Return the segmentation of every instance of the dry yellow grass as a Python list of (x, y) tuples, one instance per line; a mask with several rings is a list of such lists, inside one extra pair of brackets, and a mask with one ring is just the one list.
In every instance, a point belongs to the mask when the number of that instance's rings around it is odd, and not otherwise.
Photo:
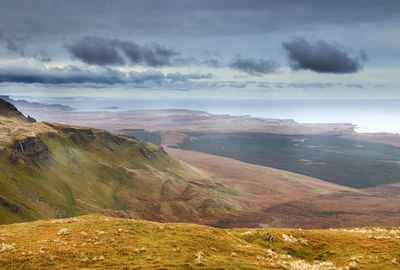
[[(160, 223), (112, 218), (100, 215), (90, 215), (75, 218), (39, 221), (0, 226), (0, 269), (7, 269), (395, 269), (400, 268), (400, 228), (377, 228), (318, 230), (278, 229), (217, 229), (210, 227), (192, 224)], [(269, 231), (275, 238), (275, 242), (263, 241), (262, 236)]]
[(17, 139), (22, 139), (28, 137), (32, 137), (37, 135), (41, 133), (52, 132), (57, 132), (44, 122), (29, 122), (23, 121), (18, 118), (8, 117), (0, 115), (0, 146), (5, 146), (11, 143)]

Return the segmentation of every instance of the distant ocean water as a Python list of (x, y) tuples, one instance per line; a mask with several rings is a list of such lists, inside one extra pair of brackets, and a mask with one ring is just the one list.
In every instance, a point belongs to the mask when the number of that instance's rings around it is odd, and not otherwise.
[(131, 100), (96, 98), (83, 98), (77, 99), (53, 98), (45, 99), (44, 98), (31, 100), (40, 102), (53, 103), (58, 103), (70, 106), (82, 111), (107, 110), (106, 108), (112, 106), (117, 106), (119, 111), (128, 110), (153, 109), (169, 109), (173, 108), (195, 110), (200, 110), (215, 114), (248, 115), (259, 117), (287, 119), (292, 119), (298, 122), (305, 123), (333, 123), (342, 122), (351, 123), (357, 125), (356, 132), (385, 132), (400, 133), (400, 100), (292, 100), (288, 99), (270, 100), (219, 100), (201, 99), (179, 100)]

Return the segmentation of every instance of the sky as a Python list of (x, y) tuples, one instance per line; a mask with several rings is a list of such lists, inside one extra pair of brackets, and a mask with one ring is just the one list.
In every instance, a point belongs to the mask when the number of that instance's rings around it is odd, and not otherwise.
[(148, 0), (144, 1), (62, 0), (18, 0), (12, 1), (0, 0), (0, 94), (29, 97), (95, 97), (137, 99), (290, 99), (400, 99), (400, 0), (338, 0), (332, 1), (310, 0), (297, 1), (281, 0)]

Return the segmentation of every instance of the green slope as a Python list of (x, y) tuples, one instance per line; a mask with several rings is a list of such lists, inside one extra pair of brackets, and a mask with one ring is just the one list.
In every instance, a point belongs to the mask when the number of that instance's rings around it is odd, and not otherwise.
[[(160, 147), (123, 135), (113, 135), (102, 130), (78, 128), (48, 123), (22, 123), (16, 118), (2, 118), (0, 122), (0, 133), (5, 134), (1, 129), (1, 124), (16, 127), (16, 131), (11, 132), (7, 140), (0, 141), (0, 224), (54, 217), (68, 217), (94, 212), (123, 217), (138, 217), (153, 220), (186, 221), (195, 221), (206, 215), (235, 208), (235, 202), (222, 192), (189, 183), (204, 176), (178, 160), (171, 157)], [(29, 130), (36, 130), (35, 136), (25, 137)]]

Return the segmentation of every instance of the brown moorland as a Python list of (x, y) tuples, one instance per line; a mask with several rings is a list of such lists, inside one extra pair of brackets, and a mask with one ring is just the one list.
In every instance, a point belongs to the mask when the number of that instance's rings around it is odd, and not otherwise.
[[(280, 229), (275, 228), (263, 229), (219, 229), (194, 224), (162, 223), (114, 218), (98, 215), (89, 215), (74, 218), (46, 220), (0, 226), (0, 269), (7, 269), (216, 269), (273, 269), (308, 270), (389, 269), (399, 269), (400, 255), (398, 248), (400, 244), (400, 231), (398, 227), (372, 227), (318, 230)], [(268, 241), (269, 235), (273, 237), (273, 241)]]

